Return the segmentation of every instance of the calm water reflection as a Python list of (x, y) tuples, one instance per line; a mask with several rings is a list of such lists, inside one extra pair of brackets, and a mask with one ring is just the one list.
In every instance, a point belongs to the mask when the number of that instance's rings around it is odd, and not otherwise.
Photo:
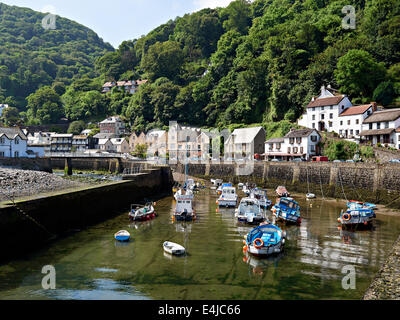
[[(350, 232), (338, 230), (337, 218), (342, 207), (335, 202), (309, 201), (296, 199), (301, 203), (303, 220), (301, 227), (294, 226), (286, 228), (288, 237), (284, 254), (262, 260), (242, 254), (242, 237), (252, 229), (236, 223), (233, 209), (222, 209), (217, 212), (215, 191), (206, 190), (196, 196), (195, 204), (198, 220), (193, 223), (173, 223), (170, 217), (175, 206), (171, 197), (158, 201), (157, 210), (160, 216), (155, 220), (143, 223), (129, 224), (126, 212), (118, 217), (62, 240), (22, 260), (14, 261), (0, 267), (0, 299), (221, 299), (360, 299), (373, 277), (385, 260), (400, 231), (400, 218), (377, 214), (376, 229), (371, 231)], [(41, 270), (44, 265), (54, 265), (57, 272), (57, 289), (52, 291), (41, 290), (42, 275)], [(347, 265), (353, 265), (357, 272), (357, 290), (342, 290), (341, 283), (343, 275), (340, 270)], [(188, 254), (183, 257), (172, 257), (163, 252), (162, 243), (167, 240), (179, 243), (186, 247)], [(133, 237), (131, 242), (123, 244), (114, 241), (113, 234), (120, 229), (128, 229)]]

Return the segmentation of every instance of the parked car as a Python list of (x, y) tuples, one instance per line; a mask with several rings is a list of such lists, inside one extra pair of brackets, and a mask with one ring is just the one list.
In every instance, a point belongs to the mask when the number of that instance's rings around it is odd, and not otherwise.
[(334, 160), (333, 163), (340, 163), (344, 162), (344, 160)]
[(329, 160), (329, 158), (325, 156), (315, 156), (317, 157), (313, 157), (312, 160), (312, 161), (317, 162), (328, 162)]
[(297, 162), (305, 162), (306, 160), (302, 158), (296, 158), (290, 161)]
[(352, 160), (348, 160), (345, 162), (350, 163), (355, 163), (357, 161)]
[(271, 162), (280, 162), (283, 160), (277, 159), (272, 159)]

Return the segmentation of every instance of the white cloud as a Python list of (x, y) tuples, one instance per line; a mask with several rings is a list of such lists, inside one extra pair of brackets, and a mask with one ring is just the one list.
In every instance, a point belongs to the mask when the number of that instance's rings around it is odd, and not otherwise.
[(47, 5), (43, 7), (40, 11), (44, 13), (47, 13), (56, 14), (56, 10), (55, 6), (51, 5)]
[(229, 5), (233, 0), (194, 0), (194, 5), (196, 6), (196, 10), (199, 10), (205, 8), (210, 8), (212, 9), (218, 7), (225, 7)]

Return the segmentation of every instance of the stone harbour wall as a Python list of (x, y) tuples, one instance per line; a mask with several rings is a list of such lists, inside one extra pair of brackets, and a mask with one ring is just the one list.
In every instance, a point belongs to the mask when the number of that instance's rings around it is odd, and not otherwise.
[[(363, 163), (297, 162), (283, 162), (279, 163), (269, 162), (255, 162), (253, 166), (247, 171), (243, 164), (225, 163), (216, 164), (212, 163), (202, 164), (192, 163), (188, 165), (188, 174), (206, 179), (219, 178), (235, 183), (242, 182), (253, 182), (261, 186), (274, 189), (279, 185), (285, 185), (289, 190), (304, 193), (312, 192), (319, 196), (365, 201), (386, 205), (392, 208), (400, 208), (400, 165), (388, 163), (383, 164)], [(183, 164), (170, 165), (174, 171), (181, 173), (186, 172)]]

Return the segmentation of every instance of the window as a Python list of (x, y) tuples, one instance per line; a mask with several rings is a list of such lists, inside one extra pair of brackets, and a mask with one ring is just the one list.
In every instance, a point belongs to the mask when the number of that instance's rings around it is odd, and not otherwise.
[(315, 107), (312, 107), (312, 111), (315, 111)]
[(18, 145), (19, 143), (19, 139), (17, 136), (15, 139), (15, 144)]
[(333, 113), (330, 113), (330, 119), (333, 119)]
[(326, 115), (322, 114), (321, 115), (321, 120), (324, 120), (326, 118), (324, 116)]
[(279, 150), (281, 149), (281, 143), (276, 143), (276, 149)]
[(369, 130), (372, 130), (373, 128), (373, 124), (371, 122), (369, 125)]
[(312, 123), (312, 128), (315, 129), (316, 127), (315, 123)]
[(356, 130), (356, 135), (358, 136), (360, 131), (358, 130)]
[(296, 141), (297, 144), (301, 144), (302, 140), (302, 138), (301, 137), (297, 137), (296, 140)]
[(377, 129), (380, 129), (381, 127), (381, 123), (379, 121), (377, 124)]
[(293, 151), (295, 154), (298, 153), (298, 149), (299, 148), (295, 147), (294, 146)]
[(353, 135), (353, 129), (350, 130), (350, 135)]
[(330, 110), (333, 110), (333, 106), (330, 106)]
[(340, 121), (340, 126), (343, 126), (343, 121)]
[(290, 155), (291, 151), (291, 147), (288, 147), (288, 152)]
[(324, 111), (324, 106), (323, 107), (322, 105), (321, 110)]
[(385, 122), (385, 127), (386, 129), (389, 128), (389, 122)]
[(14, 157), (17, 158), (19, 157), (19, 152), (17, 151), (14, 152)]
[(332, 128), (333, 124), (330, 120), (329, 125), (329, 127)]
[(6, 138), (2, 137), (0, 139), (0, 144), (5, 144), (5, 139)]
[(314, 122), (315, 118), (315, 115), (312, 115), (312, 119)]
[(317, 138), (318, 140), (317, 136), (311, 136), (311, 141), (313, 142), (317, 142)]
[(358, 126), (359, 122), (359, 119), (356, 119), (356, 123)]
[(342, 135), (343, 130), (339, 130), (339, 134)]
[(348, 120), (347, 123), (349, 125), (351, 125), (351, 120)]
[(272, 151), (273, 149), (273, 143), (270, 143), (269, 146), (269, 151)]
[(303, 154), (304, 152), (304, 148), (302, 147), (300, 147), (300, 153)]

